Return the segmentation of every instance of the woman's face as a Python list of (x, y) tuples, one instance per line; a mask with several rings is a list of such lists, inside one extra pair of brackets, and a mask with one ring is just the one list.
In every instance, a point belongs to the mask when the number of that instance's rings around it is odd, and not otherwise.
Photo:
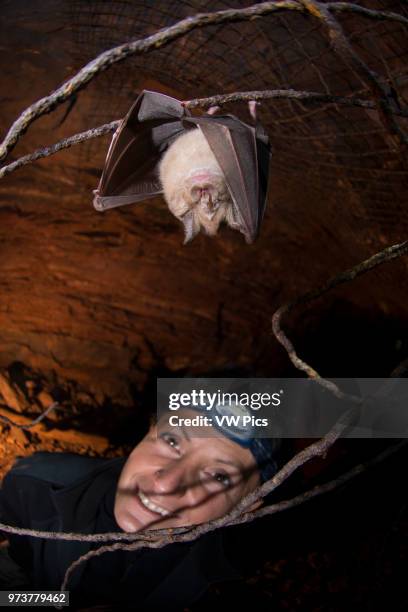
[[(165, 427), (159, 422), (132, 451), (121, 472), (115, 497), (114, 516), (119, 527), (127, 532), (135, 532), (148, 528), (157, 529), (198, 524), (221, 517), (227, 513), (247, 494), (259, 485), (259, 473), (252, 453), (226, 437), (215, 429), (211, 430), (211, 438), (195, 437), (203, 427)], [(185, 409), (182, 416), (193, 417), (198, 413)]]

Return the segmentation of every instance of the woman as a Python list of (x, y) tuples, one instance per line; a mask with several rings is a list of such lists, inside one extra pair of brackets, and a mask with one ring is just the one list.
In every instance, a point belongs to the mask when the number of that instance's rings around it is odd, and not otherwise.
[[(103, 459), (85, 457), (67, 453), (36, 453), (31, 457), (20, 459), (6, 476), (0, 494), (0, 515), (2, 523), (44, 531), (93, 533), (128, 532), (199, 524), (225, 515), (245, 496), (276, 472), (277, 441), (265, 439), (239, 439), (226, 427), (222, 429), (211, 428), (211, 437), (200, 437), (200, 428), (170, 427), (164, 418), (153, 425), (128, 458)], [(182, 608), (199, 598), (211, 583), (240, 577), (225, 549), (222, 530), (216, 530), (192, 542), (177, 543), (158, 549), (145, 549), (134, 551), (117, 550), (94, 557), (75, 569), (68, 582), (71, 604), (84, 606), (110, 602), (132, 605), (137, 600), (138, 609)], [(26, 572), (30, 589), (59, 590), (67, 569), (77, 558), (102, 544), (39, 538), (9, 534), (9, 555)], [(189, 408), (178, 414), (191, 417), (198, 413)]]

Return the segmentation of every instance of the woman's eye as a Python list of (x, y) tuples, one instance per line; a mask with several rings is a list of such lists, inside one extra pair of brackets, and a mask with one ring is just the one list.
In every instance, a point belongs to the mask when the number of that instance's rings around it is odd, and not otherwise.
[(163, 433), (160, 437), (165, 441), (167, 445), (178, 450), (179, 449), (179, 445), (178, 440), (175, 436), (172, 435), (167, 433)]
[(229, 475), (225, 473), (221, 472), (217, 472), (213, 474), (213, 479), (220, 483), (221, 484), (226, 488), (230, 487), (231, 485), (231, 479)]

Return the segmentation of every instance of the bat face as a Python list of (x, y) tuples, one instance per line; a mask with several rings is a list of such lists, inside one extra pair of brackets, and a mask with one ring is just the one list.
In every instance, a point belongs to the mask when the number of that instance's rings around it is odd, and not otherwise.
[(222, 221), (228, 221), (231, 216), (232, 200), (222, 171), (209, 145), (200, 128), (196, 128), (187, 131), (176, 139), (169, 147), (162, 157), (159, 167), (159, 174), (164, 196), (170, 211), (183, 223), (185, 230), (185, 243), (192, 239), (202, 229), (207, 235), (215, 235)]

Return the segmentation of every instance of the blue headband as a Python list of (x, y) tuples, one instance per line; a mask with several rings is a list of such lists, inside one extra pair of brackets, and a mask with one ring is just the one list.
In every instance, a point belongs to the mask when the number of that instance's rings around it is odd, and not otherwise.
[[(224, 418), (224, 422), (221, 426), (218, 421), (213, 419), (212, 425), (224, 435), (241, 446), (249, 449), (256, 461), (259, 470), (262, 483), (273, 477), (278, 472), (278, 466), (277, 457), (280, 446), (280, 442), (278, 438), (262, 438), (254, 437), (256, 428), (250, 424), (246, 427), (242, 427), (231, 424), (226, 424)], [(221, 416), (245, 416), (250, 415), (250, 410), (241, 404), (233, 403), (231, 404), (218, 404), (214, 407), (214, 411)], [(199, 412), (207, 412), (209, 406), (201, 404), (190, 406), (188, 407)]]

